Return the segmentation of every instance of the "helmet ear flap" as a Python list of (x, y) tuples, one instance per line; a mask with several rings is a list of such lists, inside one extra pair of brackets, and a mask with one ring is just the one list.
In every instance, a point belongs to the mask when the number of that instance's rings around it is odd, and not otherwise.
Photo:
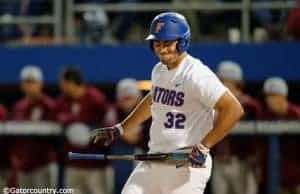
[(179, 52), (185, 52), (189, 46), (189, 39), (181, 38), (176, 41), (178, 41), (177, 46), (178, 53)]
[(178, 39), (177, 41), (177, 45), (176, 45), (178, 53), (179, 52), (183, 52), (183, 50), (184, 44), (185, 44), (183, 39)]

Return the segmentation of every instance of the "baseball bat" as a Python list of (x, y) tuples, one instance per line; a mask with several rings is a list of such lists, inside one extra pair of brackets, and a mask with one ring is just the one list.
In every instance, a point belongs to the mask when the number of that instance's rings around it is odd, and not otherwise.
[(99, 154), (75, 153), (71, 152), (67, 153), (69, 154), (68, 156), (70, 160), (127, 160), (148, 161), (159, 161), (176, 162), (188, 160), (187, 159), (190, 152), (190, 147), (185, 147), (187, 148), (182, 148), (177, 151), (173, 152), (165, 153), (153, 153), (143, 154), (123, 155), (111, 155)]

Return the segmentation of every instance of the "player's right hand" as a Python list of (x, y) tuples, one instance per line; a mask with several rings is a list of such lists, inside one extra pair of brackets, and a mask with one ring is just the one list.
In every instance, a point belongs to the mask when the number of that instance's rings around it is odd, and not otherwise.
[(103, 142), (105, 146), (111, 145), (110, 144), (121, 136), (121, 133), (122, 129), (121, 125), (115, 125), (115, 126), (103, 128), (94, 129), (92, 132), (92, 134), (90, 136), (90, 141), (94, 142), (92, 143), (97, 143), (98, 141)]

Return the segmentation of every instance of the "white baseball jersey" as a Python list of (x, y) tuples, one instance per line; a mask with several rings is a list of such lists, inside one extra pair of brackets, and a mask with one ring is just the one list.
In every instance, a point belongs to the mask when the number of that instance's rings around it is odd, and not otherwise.
[(152, 101), (151, 111), (152, 115), (152, 123), (150, 131), (150, 139), (149, 144), (150, 152), (168, 152), (184, 146), (199, 144), (209, 131), (213, 128), (214, 116), (214, 105), (227, 89), (220, 81), (212, 71), (199, 60), (189, 55), (187, 55), (176, 69), (168, 70), (164, 64), (160, 63), (156, 64), (153, 69), (151, 77), (152, 83), (152, 87), (151, 91)]

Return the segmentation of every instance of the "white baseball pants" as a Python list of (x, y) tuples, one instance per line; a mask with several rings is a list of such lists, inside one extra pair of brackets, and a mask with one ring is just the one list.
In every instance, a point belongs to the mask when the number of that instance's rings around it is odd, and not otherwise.
[(185, 167), (177, 168), (173, 165), (163, 164), (154, 163), (142, 162), (137, 166), (127, 181), (122, 191), (122, 194), (203, 194), (207, 183), (211, 175), (212, 163), (211, 156), (208, 156), (205, 164), (203, 168), (199, 168)]

